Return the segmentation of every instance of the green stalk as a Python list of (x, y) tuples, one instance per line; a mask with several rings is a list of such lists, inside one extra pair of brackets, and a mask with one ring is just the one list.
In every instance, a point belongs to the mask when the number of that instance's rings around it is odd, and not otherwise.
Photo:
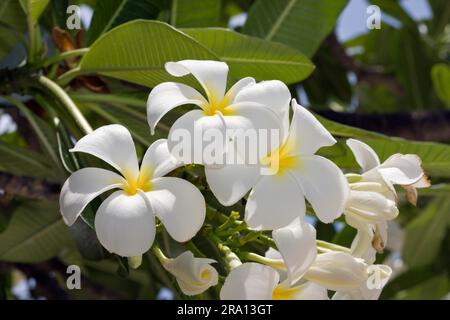
[(43, 67), (47, 67), (54, 64), (59, 62), (68, 58), (74, 57), (81, 56), (85, 54), (89, 51), (89, 48), (80, 48), (82, 49), (78, 49), (64, 52), (54, 56), (50, 58), (43, 63)]
[(39, 76), (38, 80), (40, 84), (46, 88), (56, 96), (67, 108), (77, 123), (83, 130), (86, 134), (90, 134), (93, 130), (89, 123), (70, 97), (60, 86), (51, 80), (44, 76)]

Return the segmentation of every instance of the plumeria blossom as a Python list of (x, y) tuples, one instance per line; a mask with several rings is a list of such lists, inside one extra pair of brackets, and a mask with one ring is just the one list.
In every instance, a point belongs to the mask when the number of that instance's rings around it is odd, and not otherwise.
[(73, 173), (63, 185), (60, 196), (60, 210), (66, 224), (72, 225), (87, 205), (99, 195), (110, 190), (119, 189), (107, 197), (98, 208), (95, 218), (95, 228), (99, 241), (109, 251), (125, 257), (139, 256), (150, 248), (154, 240), (156, 230), (155, 225), (155, 216), (159, 218), (170, 235), (179, 242), (187, 241), (195, 235), (202, 225), (205, 217), (205, 202), (201, 193), (190, 183), (179, 178), (163, 176), (181, 165), (169, 153), (166, 140), (157, 140), (146, 151), (140, 167), (131, 135), (127, 129), (120, 125), (110, 125), (101, 127), (80, 139), (71, 151), (87, 153), (103, 160), (119, 172), (97, 168), (83, 168)]
[(266, 265), (255, 263), (245, 263), (232, 270), (226, 279), (221, 292), (221, 299), (301, 299), (328, 299), (327, 289), (345, 292), (356, 290), (366, 282), (368, 274), (367, 270), (368, 266), (362, 259), (355, 258), (348, 253), (340, 252), (330, 252), (317, 255), (316, 234), (314, 227), (296, 218), (296, 220), (286, 227), (273, 231), (273, 237), (280, 252), (271, 249), (264, 262)]
[(352, 151), (356, 160), (361, 167), (363, 172), (363, 182), (377, 182), (387, 187), (396, 196), (395, 188), (392, 186), (395, 184), (401, 185), (407, 192), (407, 198), (412, 204), (416, 205), (417, 199), (417, 192), (416, 188), (422, 188), (429, 187), (431, 184), (428, 178), (423, 171), (420, 158), (416, 155), (412, 154), (402, 154), (398, 153), (391, 156), (381, 164), (379, 157), (371, 147), (361, 141), (354, 139), (348, 139), (347, 144)]
[(377, 252), (382, 252), (387, 242), (387, 221), (394, 219), (398, 216), (397, 195), (393, 184), (399, 184), (406, 190), (408, 200), (416, 206), (417, 194), (416, 188), (430, 187), (430, 183), (423, 171), (420, 158), (416, 155), (408, 154), (395, 154), (388, 158), (385, 162), (381, 163), (377, 155), (371, 147), (361, 141), (353, 139), (348, 139), (347, 144), (352, 151), (358, 164), (362, 167), (363, 172), (356, 182), (350, 183), (350, 195), (345, 208), (346, 222), (358, 230), (357, 234), (352, 244), (351, 250), (355, 256), (364, 258), (369, 263), (374, 263)]
[(177, 257), (173, 259), (166, 258), (162, 263), (163, 267), (175, 277), (180, 288), (185, 295), (196, 295), (201, 293), (213, 286), (217, 285), (218, 281), (218, 273), (215, 268), (211, 266), (211, 263), (215, 263), (216, 261), (211, 259), (194, 257), (191, 251), (185, 251)]
[[(259, 169), (255, 166), (250, 168), (237, 165), (229, 166), (221, 163), (219, 167), (215, 161), (205, 159), (211, 140), (220, 139), (215, 142), (219, 155), (226, 154), (230, 144), (226, 130), (275, 130), (280, 133), (283, 128), (282, 123), (288, 120), (288, 110), (284, 107), (289, 104), (290, 96), (288, 88), (281, 81), (267, 81), (256, 84), (252, 77), (243, 78), (236, 83), (226, 92), (228, 68), (225, 62), (211, 61), (185, 60), (176, 62), (168, 62), (165, 66), (167, 72), (176, 77), (182, 77), (190, 74), (200, 83), (205, 95), (185, 84), (173, 82), (166, 82), (156, 86), (150, 93), (147, 103), (147, 113), (149, 125), (153, 134), (157, 124), (166, 113), (180, 105), (193, 104), (200, 108), (188, 112), (175, 121), (171, 127), (168, 136), (168, 147), (174, 156), (185, 163), (196, 163), (205, 165), (205, 176), (212, 191), (222, 205), (231, 205), (237, 202), (254, 184)], [(214, 137), (199, 136), (198, 132), (217, 132), (222, 133), (220, 138)], [(250, 177), (244, 184), (233, 179), (243, 175)], [(183, 139), (187, 139), (189, 143), (185, 144)]]
[[(331, 222), (342, 214), (349, 191), (348, 184), (341, 170), (330, 160), (315, 154), (321, 147), (330, 146), (337, 142), (331, 135), (309, 111), (297, 104), (294, 98), (291, 104), (294, 113), (289, 129), (284, 137), (283, 142), (277, 149), (271, 151), (265, 159), (265, 163), (273, 170), (273, 174), (261, 176), (249, 195), (245, 210), (245, 218), (249, 227), (259, 230), (267, 229), (271, 230), (284, 227), (298, 217), (303, 217), (305, 213), (305, 198), (310, 202), (318, 218), (325, 223)], [(240, 177), (241, 181), (248, 177)]]

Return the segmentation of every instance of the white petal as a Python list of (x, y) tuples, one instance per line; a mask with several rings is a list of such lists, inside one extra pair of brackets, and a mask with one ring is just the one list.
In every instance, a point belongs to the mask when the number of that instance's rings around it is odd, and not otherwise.
[(316, 214), (321, 221), (327, 223), (332, 222), (342, 214), (349, 192), (349, 186), (341, 170), (332, 162), (320, 156), (313, 155), (311, 156), (302, 156), (300, 159), (300, 169), (296, 170), (289, 170), (302, 188), (307, 199), (311, 204)]
[(183, 163), (179, 161), (174, 157), (173, 157), (169, 151), (166, 139), (159, 139), (151, 144), (147, 150), (142, 161), (141, 168), (141, 177), (144, 171), (148, 172), (152, 178), (160, 177), (165, 175), (171, 171), (179, 167), (183, 166)]
[(221, 204), (225, 206), (230, 206), (234, 204), (247, 194), (256, 183), (258, 181), (260, 168), (258, 166), (236, 165), (226, 165), (220, 168), (205, 167), (205, 177), (212, 192)]
[(103, 160), (122, 173), (123, 176), (128, 179), (136, 179), (139, 173), (139, 169), (135, 146), (130, 133), (124, 126), (114, 124), (101, 127), (95, 130), (91, 133), (85, 136), (79, 140), (71, 151), (72, 152), (82, 152), (91, 154)]
[(309, 281), (299, 286), (295, 287), (290, 290), (294, 291), (295, 289), (295, 292), (291, 298), (291, 300), (329, 300), (326, 288), (317, 284)]
[(351, 190), (346, 206), (345, 211), (346, 215), (352, 215), (356, 218), (368, 223), (375, 223), (396, 218), (399, 212), (395, 202), (387, 198), (383, 195), (377, 192)]
[(147, 102), (147, 119), (152, 133), (153, 135), (157, 124), (165, 114), (176, 107), (187, 104), (194, 104), (201, 107), (207, 103), (204, 97), (196, 90), (184, 84), (172, 82), (165, 82), (153, 88), (153, 89), (149, 95)]
[(383, 288), (389, 279), (392, 273), (392, 269), (386, 265), (374, 265), (369, 267), (373, 270), (371, 274), (373, 279), (364, 284), (359, 288), (354, 290), (346, 291), (340, 291), (336, 292), (332, 299), (335, 300), (377, 300), (381, 293)]
[(381, 164), (378, 170), (383, 176), (387, 180), (395, 184), (406, 185), (410, 185), (416, 183), (420, 181), (424, 175), (423, 170), (421, 166), (421, 160), (417, 155), (409, 154), (404, 155), (400, 154), (394, 154)]
[(320, 147), (330, 146), (336, 143), (336, 141), (332, 136), (314, 116), (306, 109), (296, 103), (294, 98), (291, 103), (294, 113), (291, 123), (289, 134), (286, 142), (289, 147), (290, 153), (292, 155), (313, 155)]
[(316, 231), (313, 226), (297, 218), (293, 223), (286, 227), (272, 231), (272, 234), (278, 249), (282, 256), (288, 271), (288, 274), (291, 285), (298, 281), (313, 263), (317, 255), (316, 238)]
[(349, 139), (345, 142), (351, 150), (357, 162), (360, 166), (364, 172), (368, 171), (380, 165), (380, 161), (378, 156), (375, 152), (370, 146), (366, 144), (361, 141), (354, 139)]
[[(226, 116), (225, 120), (227, 124), (227, 129), (255, 129), (258, 139), (258, 147), (263, 146), (267, 146), (261, 157), (266, 155), (280, 144), (285, 134), (285, 130), (282, 125), (282, 121), (279, 115), (273, 110), (262, 104), (250, 102), (240, 102), (228, 107), (228, 109), (232, 111), (235, 116)], [(247, 119), (251, 125), (236, 125), (238, 124), (230, 122), (234, 117), (238, 119), (242, 117)], [(270, 140), (272, 132), (277, 133), (277, 138), (274, 142)], [(263, 139), (262, 132), (261, 130), (267, 130), (267, 139)], [(242, 121), (243, 124), (247, 121)], [(260, 151), (259, 147), (257, 151)]]
[(145, 193), (149, 200), (155, 214), (161, 221), (172, 238), (179, 242), (184, 242), (190, 240), (200, 229), (204, 221), (206, 212), (205, 201), (199, 190), (192, 184), (182, 179), (173, 177), (162, 177), (151, 180), (152, 190)]
[(149, 205), (143, 196), (139, 193), (132, 196), (127, 195), (122, 191), (116, 191), (107, 198), (100, 206), (95, 217), (95, 227), (98, 238), (100, 242), (108, 251), (124, 257), (131, 257), (141, 255), (150, 249), (153, 243), (155, 235), (155, 227), (154, 216)]
[[(205, 158), (206, 151), (205, 150), (209, 145), (213, 145), (217, 149), (218, 157), (224, 164), (223, 155), (226, 149), (225, 138), (225, 122), (222, 116), (217, 114), (213, 116), (205, 116), (201, 110), (194, 110), (185, 114), (175, 121), (170, 130), (168, 137), (168, 147), (171, 154), (179, 161), (184, 163), (209, 164), (214, 164), (214, 162), (208, 163), (209, 159)], [(218, 133), (218, 140), (213, 139), (210, 142), (207, 136), (208, 133)]]
[(176, 62), (169, 62), (164, 65), (166, 69), (172, 76), (180, 77), (191, 74), (199, 81), (209, 98), (220, 102), (224, 96), (226, 88), (228, 69), (227, 63), (217, 61), (201, 60), (183, 60)]
[(244, 263), (231, 271), (227, 277), (220, 293), (221, 300), (271, 300), (274, 289), (278, 283), (279, 279), (278, 273), (270, 267), (256, 263)]
[(73, 224), (77, 218), (88, 204), (91, 201), (96, 197), (106, 191), (123, 186), (125, 184), (125, 180), (120, 175), (108, 170), (96, 168), (84, 168), (75, 172), (65, 181), (60, 194), (60, 211), (65, 222), (69, 226)]
[(334, 291), (355, 289), (361, 286), (366, 281), (368, 276), (367, 269), (367, 264), (362, 259), (356, 258), (347, 253), (341, 252), (327, 252), (317, 256), (316, 260), (306, 273), (304, 278), (310, 281), (314, 282)]
[(289, 104), (291, 100), (291, 95), (289, 89), (283, 82), (276, 80), (269, 81), (263, 81), (251, 86), (249, 86), (239, 92), (236, 97), (235, 102), (255, 102), (267, 106), (277, 113), (282, 122), (282, 126), (287, 134), (289, 127)]
[(218, 279), (218, 274), (215, 268), (209, 264), (216, 262), (215, 260), (203, 258), (197, 258), (193, 256), (192, 252), (186, 251), (174, 259), (170, 259), (163, 263), (164, 268), (176, 277), (176, 279), (183, 293), (187, 295), (196, 295), (206, 291), (209, 287), (217, 285)]
[(286, 174), (281, 176), (276, 175), (272, 176), (262, 176), (249, 195), (245, 210), (245, 219), (250, 228), (260, 230), (271, 230), (281, 228), (287, 226), (295, 219), (299, 217), (303, 217), (305, 213), (305, 205), (303, 193), (294, 179), (290, 175)]
[(251, 87), (252, 86), (256, 83), (254, 78), (250, 77), (245, 77), (236, 82), (231, 88), (227, 91), (226, 96), (229, 106), (230, 105), (234, 103), (237, 95), (238, 94), (245, 88)]
[(356, 219), (353, 215), (346, 215), (346, 222), (351, 226), (356, 229), (357, 229), (357, 233), (351, 244), (351, 254), (355, 257), (364, 259), (368, 264), (373, 264), (376, 259), (376, 250), (373, 248), (372, 243), (374, 235), (374, 230), (375, 226), (362, 221), (360, 219)]

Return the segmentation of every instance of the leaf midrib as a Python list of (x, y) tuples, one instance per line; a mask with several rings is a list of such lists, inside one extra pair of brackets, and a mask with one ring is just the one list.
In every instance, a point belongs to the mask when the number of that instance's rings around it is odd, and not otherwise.
[(57, 216), (56, 219), (49, 224), (44, 227), (40, 229), (30, 237), (26, 238), (26, 240), (25, 241), (21, 241), (17, 243), (4, 252), (0, 253), (0, 257), (4, 257), (3, 258), (7, 257), (7, 255), (16, 250), (20, 250), (23, 246), (27, 245), (30, 241), (32, 241), (41, 235), (46, 233), (57, 226), (58, 226), (63, 223), (63, 222), (59, 216)]
[(281, 26), (287, 15), (290, 11), (292, 7), (296, 4), (297, 0), (291, 0), (286, 6), (283, 10), (279, 17), (275, 22), (265, 38), (265, 39), (270, 40), (274, 37), (275, 34)]

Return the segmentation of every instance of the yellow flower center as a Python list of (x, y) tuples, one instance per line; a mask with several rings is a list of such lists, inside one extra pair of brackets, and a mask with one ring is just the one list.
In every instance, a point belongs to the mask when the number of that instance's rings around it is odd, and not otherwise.
[(223, 99), (219, 100), (213, 95), (208, 94), (208, 104), (204, 106), (204, 114), (207, 116), (212, 116), (216, 114), (217, 112), (221, 112), (224, 116), (227, 115), (232, 115), (234, 111), (230, 108), (228, 108), (229, 104), (229, 99), (227, 95), (225, 95)]
[(299, 290), (299, 288), (297, 287), (293, 287), (287, 288), (283, 286), (278, 285), (274, 290), (272, 295), (272, 299), (275, 300), (294, 300)]
[(151, 190), (152, 189), (151, 180), (152, 174), (151, 170), (145, 169), (146, 168), (141, 168), (140, 172), (136, 180), (129, 174), (125, 174), (126, 183), (125, 184), (123, 189), (129, 196), (134, 195), (139, 191), (137, 190), (142, 190), (143, 192), (147, 192)]
[(293, 156), (292, 154), (293, 142), (289, 140), (283, 144), (279, 147), (272, 151), (266, 156), (262, 160), (262, 164), (269, 166), (271, 171), (275, 174), (279, 176), (283, 175), (288, 169), (298, 168), (300, 165), (300, 161), (298, 156)]

